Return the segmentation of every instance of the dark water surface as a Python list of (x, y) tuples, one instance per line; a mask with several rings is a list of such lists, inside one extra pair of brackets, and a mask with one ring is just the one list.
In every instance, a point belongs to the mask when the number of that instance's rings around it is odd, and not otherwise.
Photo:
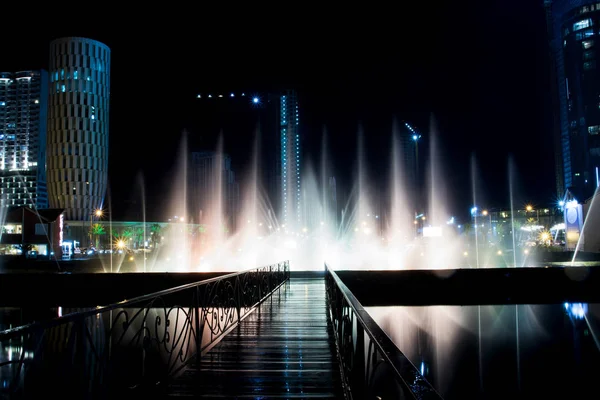
[(366, 309), (399, 348), (435, 387), (445, 399), (465, 399), (564, 398), (595, 399), (600, 398), (600, 354), (598, 338), (600, 331), (600, 304), (564, 303), (565, 304), (491, 305), (474, 306), (370, 307)]

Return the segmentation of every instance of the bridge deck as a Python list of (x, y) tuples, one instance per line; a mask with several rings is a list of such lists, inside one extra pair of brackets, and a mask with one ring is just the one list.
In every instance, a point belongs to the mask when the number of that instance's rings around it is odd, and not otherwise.
[(202, 358), (201, 365), (190, 365), (170, 386), (169, 395), (175, 397), (193, 397), (207, 399), (228, 398), (232, 399), (243, 398), (261, 399), (266, 398), (343, 398), (332, 328), (327, 316), (325, 293), (325, 283), (323, 278), (293, 278), (285, 284), (207, 354)]

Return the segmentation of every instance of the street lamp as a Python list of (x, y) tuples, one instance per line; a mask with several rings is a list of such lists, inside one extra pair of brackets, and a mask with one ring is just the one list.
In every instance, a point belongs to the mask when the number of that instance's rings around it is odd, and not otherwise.
[(97, 209), (91, 214), (90, 215), (90, 230), (89, 234), (90, 238), (90, 247), (93, 247), (93, 217), (96, 216), (97, 218), (101, 218), (103, 214), (103, 210), (101, 209)]
[[(533, 206), (529, 204), (530, 205), (526, 205), (526, 210), (527, 212), (531, 212), (534, 211), (533, 208)], [(539, 209), (536, 209), (536, 224), (539, 224)]]

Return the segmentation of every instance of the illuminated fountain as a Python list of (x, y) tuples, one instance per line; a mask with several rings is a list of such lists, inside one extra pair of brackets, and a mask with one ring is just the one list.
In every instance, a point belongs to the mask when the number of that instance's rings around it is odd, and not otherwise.
[[(332, 172), (327, 151), (326, 133), (324, 135), (319, 169), (315, 169), (309, 161), (305, 163), (302, 178), (302, 222), (297, 226), (286, 226), (279, 222), (268, 198), (262, 189), (259, 178), (260, 158), (255, 140), (252, 162), (240, 191), (241, 204), (235, 231), (225, 232), (226, 215), (223, 168), (214, 168), (213, 175), (215, 191), (209, 194), (208, 207), (199, 215), (189, 215), (188, 205), (195, 200), (188, 197), (187, 157), (188, 149), (185, 134), (181, 144), (178, 167), (174, 175), (172, 200), (165, 213), (172, 218), (168, 227), (162, 234), (166, 239), (151, 252), (135, 257), (117, 249), (111, 257), (112, 269), (105, 260), (105, 271), (133, 270), (138, 272), (187, 271), (234, 271), (289, 259), (293, 270), (323, 270), (325, 262), (333, 268), (348, 269), (403, 269), (473, 267), (467, 260), (464, 241), (446, 208), (447, 200), (444, 185), (443, 163), (434, 128), (430, 133), (430, 159), (427, 170), (428, 193), (426, 203), (418, 205), (420, 210), (417, 216), (415, 189), (406, 184), (403, 157), (406, 152), (400, 139), (399, 124), (394, 124), (392, 132), (389, 171), (370, 171), (365, 158), (362, 129), (358, 131), (357, 159), (355, 183), (348, 201), (339, 211), (331, 208), (331, 176), (336, 175)], [(389, 173), (389, 188), (380, 194), (372, 184), (374, 174)], [(219, 140), (215, 154), (216, 164), (221, 165), (223, 158), (223, 141)], [(149, 230), (144, 219), (145, 239)], [(118, 242), (122, 249), (128, 245)], [(135, 263), (126, 263), (135, 258)]]

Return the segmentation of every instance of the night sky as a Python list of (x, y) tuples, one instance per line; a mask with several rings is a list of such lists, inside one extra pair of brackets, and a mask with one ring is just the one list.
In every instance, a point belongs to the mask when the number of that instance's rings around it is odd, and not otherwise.
[[(487, 1), (437, 2), (378, 10), (366, 20), (366, 10), (339, 10), (329, 16), (324, 9), (309, 14), (261, 13), (261, 18), (239, 18), (205, 11), (201, 17), (185, 8), (164, 16), (162, 10), (134, 15), (89, 13), (72, 25), (61, 23), (70, 19), (46, 15), (47, 22), (16, 34), (0, 36), (0, 71), (47, 68), (49, 40), (65, 36), (84, 36), (104, 42), (112, 49), (109, 178), (114, 218), (124, 217), (140, 197), (140, 175), (145, 180), (147, 203), (154, 218), (159, 218), (173, 179), (169, 174), (176, 162), (181, 135), (187, 121), (182, 106), (194, 93), (221, 87), (226, 91), (254, 88), (258, 91), (279, 87), (297, 88), (301, 99), (301, 120), (306, 156), (318, 160), (322, 133), (326, 128), (337, 178), (345, 187), (351, 184), (356, 155), (356, 137), (360, 125), (364, 131), (367, 155), (375, 181), (387, 174), (392, 119), (409, 121), (423, 133), (422, 149), (431, 139), (431, 121), (435, 121), (437, 136), (443, 155), (444, 182), (451, 193), (450, 203), (456, 215), (466, 214), (472, 202), (471, 159), (474, 153), (477, 163), (478, 203), (490, 206), (508, 204), (507, 164), (511, 154), (520, 176), (515, 184), (519, 201), (545, 205), (555, 199), (548, 56), (542, 1), (493, 0)], [(231, 152), (234, 162), (245, 159), (247, 155)]]

